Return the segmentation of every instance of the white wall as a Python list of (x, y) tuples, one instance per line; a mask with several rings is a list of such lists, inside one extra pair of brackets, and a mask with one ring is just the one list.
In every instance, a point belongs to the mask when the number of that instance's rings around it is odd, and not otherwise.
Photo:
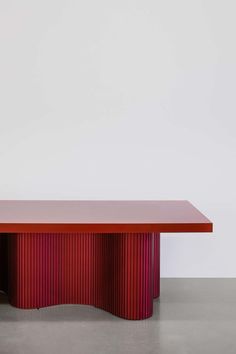
[(147, 0), (92, 0), (80, 1), (64, 0), (18, 1), (1, 0), (0, 5), (0, 199), (188, 199), (215, 222), (215, 234), (187, 234), (167, 235), (162, 237), (162, 277), (236, 277), (236, 233), (235, 229), (236, 207), (236, 121), (235, 94), (236, 90), (235, 1)]

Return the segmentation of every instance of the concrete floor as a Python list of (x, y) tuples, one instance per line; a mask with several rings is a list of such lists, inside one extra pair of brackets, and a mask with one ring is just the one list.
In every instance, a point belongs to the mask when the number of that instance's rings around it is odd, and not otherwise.
[(89, 306), (79, 305), (62, 305), (36, 310), (22, 310), (14, 308), (9, 305), (5, 296), (1, 295), (0, 300), (0, 354), (36, 354), (41, 353), (60, 354), (115, 354), (150, 354), (154, 353), (163, 354), (212, 354), (236, 354), (236, 279), (161, 279), (161, 299), (154, 302), (154, 314), (151, 319), (140, 321), (129, 321), (123, 320), (101, 310)]

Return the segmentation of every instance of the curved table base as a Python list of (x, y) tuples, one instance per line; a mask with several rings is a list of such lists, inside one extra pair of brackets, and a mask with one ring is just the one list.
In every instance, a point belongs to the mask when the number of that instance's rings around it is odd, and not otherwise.
[[(151, 317), (153, 310), (153, 298), (159, 296), (160, 288), (160, 233), (136, 234), (131, 233), (113, 234), (76, 233), (66, 234), (50, 234), (28, 233), (24, 234), (0, 235), (0, 272), (6, 274), (0, 278), (0, 288), (8, 293), (10, 304), (20, 308), (37, 308), (59, 304), (88, 304), (105, 310), (122, 318), (135, 320)], [(8, 263), (3, 256), (7, 246), (8, 250)]]

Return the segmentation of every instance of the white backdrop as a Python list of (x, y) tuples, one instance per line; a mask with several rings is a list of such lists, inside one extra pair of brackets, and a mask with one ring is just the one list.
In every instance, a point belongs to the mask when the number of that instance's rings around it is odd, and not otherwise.
[(236, 121), (235, 94), (236, 90), (235, 1), (151, 0), (88, 0), (84, 1), (66, 0), (17, 1), (1, 0), (0, 5), (0, 199), (188, 199), (215, 223), (215, 234), (186, 234), (166, 235), (162, 237), (162, 248), (161, 273), (163, 277), (236, 277), (236, 233), (235, 229), (236, 209)]

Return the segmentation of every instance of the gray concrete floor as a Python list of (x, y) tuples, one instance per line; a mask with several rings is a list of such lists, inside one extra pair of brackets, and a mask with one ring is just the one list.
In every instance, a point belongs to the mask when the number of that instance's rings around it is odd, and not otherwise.
[(150, 354), (154, 353), (163, 354), (205, 354), (236, 354), (236, 279), (161, 279), (161, 299), (154, 301), (154, 314), (152, 318), (141, 321), (129, 321), (123, 320), (101, 310), (89, 306), (79, 305), (62, 305), (45, 308), (38, 310), (22, 310), (14, 308), (9, 305), (5, 296), (1, 295), (0, 300), (0, 354), (36, 354), (40, 353), (61, 354), (108, 354), (112, 353), (121, 354)]

